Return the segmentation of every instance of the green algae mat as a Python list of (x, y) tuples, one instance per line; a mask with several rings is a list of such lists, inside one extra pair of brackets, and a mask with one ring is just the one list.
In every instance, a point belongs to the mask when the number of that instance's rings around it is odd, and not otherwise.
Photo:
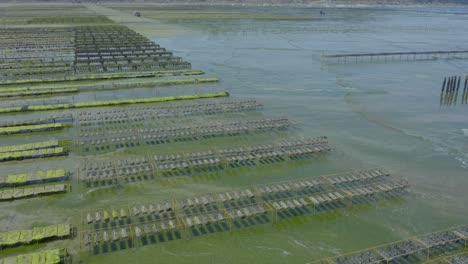
[(28, 150), (33, 150), (40, 149), (57, 147), (60, 145), (58, 140), (47, 140), (49, 141), (44, 141), (40, 142), (32, 143), (18, 145), (6, 146), (1, 146), (0, 149), (0, 153), (11, 152), (23, 151)]
[(63, 248), (58, 249), (46, 250), (43, 251), (26, 254), (19, 255), (14, 257), (10, 257), (2, 259), (0, 259), (0, 264), (54, 264), (61, 263), (63, 259), (67, 254), (67, 250)]
[(70, 127), (72, 125), (68, 124), (57, 123), (53, 123), (51, 124), (29, 125), (20, 126), (6, 127), (0, 127), (0, 135), (18, 134), (23, 133), (43, 132), (47, 131), (56, 130), (60, 130), (66, 127)]
[(22, 185), (31, 183), (35, 181), (46, 181), (50, 180), (50, 181), (59, 179), (64, 178), (67, 174), (64, 169), (58, 169), (56, 170), (42, 171), (38, 171), (34, 173), (26, 173), (18, 174), (14, 175), (0, 176), (0, 188), (2, 184), (6, 185)]
[(35, 227), (31, 229), (25, 230), (15, 230), (3, 232), (0, 232), (0, 247), (7, 247), (16, 246), (22, 244), (29, 244), (33, 242), (40, 242), (45, 239), (60, 238), (66, 237), (71, 235), (71, 226), (68, 224), (57, 224), (59, 225), (54, 225), (39, 227)]
[(57, 110), (75, 108), (99, 107), (104, 106), (114, 106), (130, 104), (155, 103), (174, 101), (185, 100), (190, 100), (211, 98), (226, 97), (230, 94), (226, 92), (220, 92), (218, 93), (203, 94), (189, 95), (171, 96), (161, 97), (147, 98), (133, 99), (127, 99), (106, 101), (88, 102), (83, 102), (71, 104), (64, 104), (42, 105), (34, 105), (18, 107), (12, 107), (0, 108), (0, 113), (28, 112), (35, 111), (40, 111)]

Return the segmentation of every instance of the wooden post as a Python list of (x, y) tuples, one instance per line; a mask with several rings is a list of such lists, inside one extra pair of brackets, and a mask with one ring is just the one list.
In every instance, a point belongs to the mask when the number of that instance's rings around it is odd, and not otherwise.
[(446, 82), (447, 81), (446, 77), (444, 77), (444, 81), (443, 81), (441, 93), (443, 93), (445, 88)]

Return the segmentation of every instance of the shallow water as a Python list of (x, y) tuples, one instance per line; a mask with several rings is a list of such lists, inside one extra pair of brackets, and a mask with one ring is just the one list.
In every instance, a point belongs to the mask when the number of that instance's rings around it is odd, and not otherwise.
[[(320, 21), (256, 21), (252, 20), (204, 21), (154, 21), (147, 19), (128, 21), (123, 15), (121, 21), (192, 63), (193, 68), (206, 71), (207, 75), (221, 78), (223, 82), (205, 87), (184, 87), (100, 93), (95, 98), (156, 96), (168, 93), (187, 94), (205, 89), (212, 91), (226, 90), (235, 98), (254, 98), (264, 104), (263, 116), (287, 116), (297, 123), (296, 128), (288, 132), (208, 140), (191, 144), (172, 144), (150, 151), (162, 152), (230, 146), (297, 135), (305, 137), (328, 136), (334, 149), (332, 153), (309, 162), (276, 164), (168, 182), (148, 182), (91, 190), (74, 181), (74, 192), (64, 195), (1, 203), (0, 229), (21, 228), (34, 224), (70, 222), (79, 226), (81, 210), (142, 201), (157, 200), (184, 194), (220, 191), (234, 187), (302, 177), (334, 173), (376, 166), (382, 166), (407, 179), (413, 186), (410, 194), (399, 199), (378, 202), (318, 215), (294, 217), (274, 225), (268, 224), (235, 231), (135, 248), (90, 257), (85, 253), (77, 254), (76, 240), (52, 242), (48, 247), (56, 245), (68, 246), (75, 259), (90, 263), (143, 263), (147, 262), (192, 263), (302, 263), (339, 253), (344, 253), (401, 239), (408, 236), (468, 223), (468, 191), (468, 136), (467, 105), (439, 106), (442, 77), (467, 74), (468, 60), (395, 61), (371, 63), (327, 64), (320, 60), (321, 55), (339, 53), (451, 50), (464, 49), (468, 40), (467, 9), (413, 8), (409, 9), (328, 9)], [(60, 166), (74, 168), (83, 157), (73, 154), (67, 158), (2, 165), (2, 173)], [(282, 8), (261, 8), (262, 12), (318, 17), (318, 9)], [(29, 136), (25, 141), (34, 141), (58, 136), (49, 134)], [(72, 100), (94, 99), (85, 93)], [(0, 143), (6, 145), (11, 139), (0, 138)], [(57, 134), (64, 138), (75, 135), (72, 129), (68, 135)]]

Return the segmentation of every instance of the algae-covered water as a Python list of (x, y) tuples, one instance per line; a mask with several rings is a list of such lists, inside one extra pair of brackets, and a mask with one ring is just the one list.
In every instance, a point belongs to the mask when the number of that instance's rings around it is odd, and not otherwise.
[[(90, 263), (303, 263), (328, 256), (383, 244), (410, 236), (468, 223), (468, 105), (443, 106), (439, 105), (441, 84), (445, 76), (468, 74), (468, 60), (395, 61), (366, 63), (328, 64), (321, 60), (322, 54), (411, 51), (456, 50), (466, 49), (468, 38), (468, 8), (325, 9), (326, 15), (319, 16), (319, 9), (275, 7), (252, 8), (205, 7), (205, 12), (248, 12), (319, 18), (294, 20), (218, 19), (172, 19), (156, 20), (158, 16), (150, 13), (148, 18), (131, 17), (132, 7), (108, 5), (97, 10), (141, 33), (192, 63), (193, 68), (205, 71), (207, 75), (219, 77), (223, 82), (205, 87), (177, 87), (176, 93), (190, 93), (199, 89), (228, 91), (235, 98), (254, 98), (266, 105), (260, 114), (241, 113), (236, 118), (285, 115), (296, 122), (295, 128), (287, 132), (228, 138), (166, 145), (152, 152), (173, 152), (231, 146), (278, 139), (296, 135), (304, 137), (327, 136), (334, 148), (331, 153), (314, 160), (244, 168), (235, 171), (165, 182), (151, 181), (109, 188), (89, 189), (74, 180), (73, 191), (69, 194), (1, 203), (0, 229), (18, 229), (40, 224), (70, 222), (80, 227), (81, 212), (90, 208), (103, 208), (117, 204), (124, 205), (140, 201), (158, 200), (183, 195), (228, 190), (233, 187), (382, 166), (407, 179), (412, 186), (410, 193), (403, 197), (317, 215), (299, 216), (273, 224), (260, 225), (245, 229), (140, 247), (92, 256), (79, 252), (76, 239), (52, 242), (46, 247), (67, 246), (75, 261)], [(67, 158), (2, 165), (2, 173), (56, 167), (76, 168), (83, 157), (73, 154)], [(152, 96), (164, 95), (168, 90), (139, 89), (130, 91), (100, 93), (98, 97)], [(26, 141), (65, 136), (48, 134), (29, 136)], [(23, 135), (0, 140), (3, 144), (25, 141)], [(94, 95), (84, 93), (78, 100), (94, 99)], [(5, 254), (14, 254), (15, 250), (6, 250)]]

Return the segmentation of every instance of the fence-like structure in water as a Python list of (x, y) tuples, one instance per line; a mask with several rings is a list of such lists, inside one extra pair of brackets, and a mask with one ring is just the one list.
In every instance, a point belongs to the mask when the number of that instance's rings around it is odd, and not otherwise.
[(209, 138), (227, 136), (234, 136), (252, 133), (263, 133), (288, 129), (293, 124), (286, 118), (280, 117), (278, 118), (272, 118), (248, 120), (239, 120), (228, 122), (209, 122), (205, 124), (199, 125), (168, 127), (144, 128), (134, 129), (136, 128), (126, 128), (114, 130), (85, 133), (81, 135), (83, 139), (77, 139), (76, 144), (83, 153), (89, 154), (96, 153), (109, 152), (116, 149), (131, 148), (163, 144), (180, 141), (191, 141)]
[(67, 141), (51, 140), (49, 141), (37, 142), (33, 143), (18, 145), (4, 146), (0, 147), (0, 162), (15, 160), (30, 159), (43, 158), (50, 157), (68, 155)]
[(62, 181), (66, 179), (70, 176), (70, 173), (63, 169), (55, 169), (57, 170), (42, 171), (38, 171), (34, 173), (27, 173), (10, 175), (4, 176), (0, 176), (0, 188), (7, 187), (13, 187), (25, 185), (45, 183), (58, 181)]
[(149, 121), (159, 120), (163, 118), (186, 117), (186, 116), (205, 115), (228, 113), (234, 112), (253, 111), (261, 109), (264, 106), (255, 100), (248, 99), (238, 100), (219, 100), (198, 103), (194, 102), (187, 103), (179, 102), (162, 106), (149, 106), (131, 107), (116, 109), (97, 109), (94, 111), (81, 111), (76, 114), (76, 124), (80, 129), (80, 133), (86, 133), (86, 128), (103, 127), (109, 128), (114, 125), (118, 126), (122, 125), (131, 126), (137, 124), (143, 124)]
[(268, 223), (275, 223), (298, 215), (309, 214), (318, 214), (324, 212), (380, 199), (384, 199), (401, 195), (409, 187), (406, 182), (390, 175), (385, 169), (379, 168), (319, 177), (313, 177), (247, 187), (226, 192), (210, 193), (189, 197), (169, 198), (163, 201), (142, 203), (85, 212), (82, 215), (83, 230), (79, 232), (80, 244), (83, 249), (88, 249), (93, 255), (137, 246), (157, 243), (186, 238), (191, 238), (231, 230), (241, 229)]
[(448, 256), (444, 256), (436, 259), (432, 261), (426, 262), (429, 264), (464, 264), (468, 263), (468, 252), (463, 252), (461, 253), (460, 253)]
[(264, 164), (270, 164), (287, 160), (292, 160), (310, 158), (315, 154), (330, 151), (331, 149), (328, 145), (328, 140), (324, 137), (314, 139), (304, 140), (290, 139), (281, 143), (266, 145), (252, 145), (226, 149), (215, 149), (202, 152), (167, 154), (162, 154), (151, 156), (143, 156), (138, 158), (109, 160), (97, 162), (87, 162), (82, 165), (78, 174), (80, 179), (87, 182), (89, 186), (95, 185), (114, 184), (121, 182), (131, 182), (160, 177), (165, 178), (179, 176), (191, 176), (199, 174), (205, 174), (209, 171), (217, 171), (227, 169)]
[[(24, 28), (20, 29), (1, 29), (2, 35), (0, 39), (0, 78), (13, 81), (20, 79), (41, 78), (47, 82), (48, 76), (59, 75), (95, 74), (118, 72), (130, 72), (176, 70), (191, 70), (191, 64), (174, 55), (169, 51), (127, 27), (119, 25), (100, 25), (96, 26), (78, 26), (63, 28), (50, 28), (46, 30), (41, 30)], [(22, 43), (17, 42), (18, 37), (22, 39)], [(13, 50), (14, 52), (3, 52), (3, 50)]]
[(68, 238), (72, 236), (72, 226), (68, 224), (57, 224), (59, 225), (54, 225), (35, 227), (31, 229), (23, 230), (13, 230), (4, 232), (0, 232), (0, 248), (12, 247), (45, 241), (47, 240)]
[[(309, 263), (312, 264), (340, 264), (363, 263), (373, 264), (382, 263), (398, 263), (398, 261), (404, 261), (412, 263), (417, 263), (427, 261), (430, 257), (448, 253), (466, 248), (468, 239), (468, 225), (464, 225), (426, 234), (416, 236), (403, 240), (375, 247), (351, 253), (335, 256)], [(465, 262), (447, 262), (450, 263), (467, 263)]]
[(442, 51), (400, 52), (392, 52), (370, 53), (342, 54), (324, 55), (323, 54), (321, 58), (323, 62), (328, 63), (342, 63), (344, 64), (349, 63), (365, 63), (376, 62), (403, 61), (430, 60), (441, 59), (466, 59), (468, 54), (468, 50), (453, 50), (451, 51)]

